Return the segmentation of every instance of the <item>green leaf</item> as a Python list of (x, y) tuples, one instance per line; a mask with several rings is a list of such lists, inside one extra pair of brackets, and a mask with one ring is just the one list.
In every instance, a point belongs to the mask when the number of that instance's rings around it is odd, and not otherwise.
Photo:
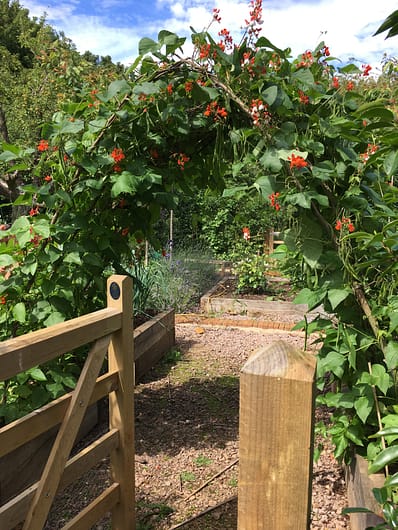
[(223, 193), (222, 194), (223, 197), (230, 197), (239, 196), (243, 193), (247, 193), (248, 188), (247, 184), (243, 186), (238, 186), (224, 189)]
[(37, 269), (38, 263), (34, 256), (35, 255), (28, 255), (25, 261), (21, 267), (21, 269), (25, 275), (26, 274), (34, 275)]
[(18, 302), (13, 308), (12, 312), (15, 319), (16, 320), (21, 323), (24, 323), (26, 319), (26, 311), (25, 304), (22, 302)]
[(355, 400), (354, 407), (359, 417), (364, 424), (365, 424), (367, 419), (373, 408), (374, 402), (375, 401), (368, 396), (362, 396)]
[(304, 191), (306, 192), (295, 193), (286, 197), (285, 201), (291, 204), (300, 206), (305, 209), (311, 209), (311, 204), (313, 200), (317, 201), (321, 206), (328, 206), (329, 202), (327, 196), (319, 194), (314, 191)]
[(200, 102), (203, 102), (215, 100), (220, 96), (219, 91), (215, 88), (203, 86), (196, 83), (194, 83), (192, 87), (192, 94), (195, 99)]
[(69, 375), (62, 377), (62, 383), (69, 388), (74, 389), (76, 386), (76, 380), (73, 376)]
[(13, 203), (14, 206), (18, 206), (21, 205), (30, 206), (32, 203), (32, 199), (33, 193), (29, 193), (24, 193), (17, 197)]
[(328, 292), (328, 298), (331, 304), (331, 306), (333, 310), (343, 301), (351, 294), (351, 290), (345, 289), (330, 289)]
[(124, 171), (114, 179), (117, 181), (113, 184), (111, 191), (111, 196), (114, 198), (124, 193), (131, 194), (129, 193), (134, 193), (137, 189), (138, 184), (138, 180), (136, 176), (126, 171)]
[(134, 85), (133, 92), (134, 94), (138, 94), (151, 95), (156, 94), (160, 91), (160, 87), (158, 83), (152, 82), (145, 82), (143, 83)]
[(65, 256), (63, 260), (65, 263), (69, 263), (79, 265), (81, 265), (81, 260), (80, 256), (78, 252), (70, 252)]
[(396, 444), (395, 446), (391, 446), (381, 451), (376, 457), (373, 462), (369, 465), (368, 470), (369, 474), (376, 473), (386, 466), (390, 465), (398, 460), (398, 447)]
[(25, 216), (19, 216), (14, 222), (10, 229), (11, 234), (16, 234), (19, 232), (23, 232), (30, 229), (30, 223), (27, 217)]
[(23, 399), (26, 399), (31, 396), (32, 391), (29, 387), (28, 385), (20, 385), (16, 387), (15, 392), (17, 396)]
[(358, 74), (362, 73), (362, 70), (356, 66), (357, 65), (350, 63), (352, 64), (345, 65), (344, 67), (338, 68), (339, 72), (343, 73), (344, 74)]
[(30, 398), (30, 403), (33, 409), (34, 408), (38, 408), (47, 403), (49, 399), (49, 395), (45, 388), (41, 385), (37, 386), (33, 389), (32, 394)]
[(353, 408), (355, 402), (353, 394), (348, 392), (340, 393), (334, 393), (330, 392), (325, 395), (325, 400), (328, 405), (334, 407)]
[(62, 313), (55, 311), (49, 315), (49, 317), (42, 323), (47, 327), (48, 327), (65, 321), (65, 317)]
[(390, 386), (390, 378), (383, 365), (377, 364), (372, 364), (372, 371), (371, 375), (372, 379), (372, 383), (376, 386), (382, 391), (385, 396)]
[(34, 225), (34, 229), (35, 233), (43, 237), (44, 238), (48, 238), (50, 235), (51, 226), (49, 220), (44, 218), (39, 219), (35, 220)]
[(361, 437), (362, 432), (360, 427), (352, 424), (347, 427), (345, 434), (346, 438), (358, 446), (362, 446), (364, 445), (362, 440)]
[(267, 89), (262, 92), (262, 96), (265, 102), (271, 107), (276, 100), (278, 95), (278, 86), (274, 85), (267, 88)]
[(149, 38), (145, 37), (139, 41), (138, 49), (139, 51), (139, 55), (145, 55), (145, 54), (159, 51), (160, 47), (159, 43)]
[(42, 382), (47, 380), (47, 378), (43, 371), (40, 368), (36, 367), (29, 370), (28, 371), (28, 372), (32, 379), (33, 379), (37, 381), (41, 381)]
[(158, 40), (160, 45), (166, 45), (166, 55), (174, 54), (175, 51), (183, 46), (186, 40), (186, 37), (180, 37), (174, 33), (170, 32), (166, 30), (161, 30), (158, 35)]
[(390, 38), (394, 36), (398, 35), (398, 10), (396, 10), (390, 14), (384, 21), (374, 34), (373, 33), (374, 36), (384, 32), (385, 31), (390, 30), (385, 38)]
[(292, 73), (291, 77), (292, 83), (296, 82), (306, 89), (312, 88), (314, 86), (315, 82), (312, 72), (308, 69), (306, 68), (302, 68)]
[(332, 371), (338, 378), (342, 378), (345, 371), (344, 367), (346, 363), (346, 359), (345, 356), (335, 351), (331, 351), (325, 358), (319, 358), (317, 365), (317, 371), (321, 377), (323, 375), (327, 372)]
[(276, 151), (271, 150), (267, 150), (261, 157), (259, 161), (264, 168), (274, 173), (277, 173), (283, 168), (280, 158), (276, 152)]
[(386, 122), (393, 122), (394, 120), (394, 116), (393, 112), (388, 109), (384, 107), (375, 107), (375, 108), (367, 110), (368, 111), (362, 113), (362, 118), (372, 119), (376, 118)]
[(395, 370), (398, 366), (398, 345), (396, 341), (390, 340), (392, 341), (389, 341), (385, 349), (385, 359), (387, 367), (390, 370)]
[(261, 36), (256, 42), (256, 48), (269, 48), (275, 51), (283, 57), (285, 57), (285, 55), (284, 51), (283, 51), (277, 47), (270, 41), (265, 37)]
[(259, 191), (260, 191), (263, 197), (265, 198), (272, 194), (275, 189), (276, 183), (275, 177), (268, 175), (263, 175), (257, 179), (253, 186)]
[(19, 146), (13, 144), (5, 143), (7, 142), (2, 142), (1, 145), (2, 150), (5, 151), (10, 151), (11, 153), (18, 154), (20, 153), (21, 149)]
[(108, 101), (114, 97), (118, 95), (123, 95), (127, 94), (131, 92), (131, 87), (129, 83), (124, 79), (119, 79), (112, 82), (109, 86), (107, 90), (103, 95), (103, 100)]
[(10, 266), (15, 264), (16, 262), (12, 256), (8, 254), (0, 254), (0, 267), (5, 267)]
[(80, 120), (71, 121), (67, 120), (64, 120), (59, 126), (58, 134), (76, 134), (83, 130), (84, 128), (84, 121)]
[(395, 473), (395, 474), (388, 476), (385, 481), (384, 484), (385, 487), (397, 487), (398, 485), (398, 473)]
[(321, 255), (322, 255), (323, 246), (321, 241), (317, 239), (306, 238), (303, 242), (302, 249), (303, 256), (305, 260), (311, 267), (315, 267), (317, 264)]
[(18, 158), (20, 157), (16, 154), (9, 151), (3, 151), (0, 155), (0, 161), (7, 162), (9, 162)]
[(383, 166), (387, 176), (391, 177), (397, 172), (398, 166), (398, 150), (394, 150), (396, 151), (390, 151), (386, 157), (384, 161), (384, 162)]
[(309, 309), (310, 310), (321, 304), (324, 298), (325, 293), (320, 294), (320, 291), (313, 291), (307, 288), (303, 288), (298, 294), (293, 301), (294, 304), (307, 304)]
[(46, 385), (47, 390), (50, 394), (53, 400), (65, 394), (65, 390), (63, 385), (60, 383), (51, 383)]
[(67, 192), (61, 189), (58, 189), (56, 193), (57, 198), (58, 197), (64, 202), (69, 205), (73, 204), (70, 196)]

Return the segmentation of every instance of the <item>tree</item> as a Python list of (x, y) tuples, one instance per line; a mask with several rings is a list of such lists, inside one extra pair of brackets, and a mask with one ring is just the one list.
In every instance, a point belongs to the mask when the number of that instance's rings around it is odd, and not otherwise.
[[(83, 86), (90, 85), (98, 90), (123, 71), (122, 65), (114, 65), (109, 57), (100, 58), (88, 52), (82, 57), (76, 50), (72, 42), (61, 33), (57, 34), (46, 22), (44, 18), (29, 18), (29, 11), (21, 6), (18, 1), (0, 0), (0, 55), (2, 59), (0, 63), (0, 140), (8, 144), (17, 143), (32, 147), (38, 142), (43, 124), (50, 119), (63, 100), (73, 101), (79, 98)], [(22, 167), (11, 170), (8, 163), (0, 165), (0, 197), (7, 203), (16, 199), (20, 193), (20, 187), (28, 178)], [(14, 208), (13, 218), (19, 215), (20, 209)]]

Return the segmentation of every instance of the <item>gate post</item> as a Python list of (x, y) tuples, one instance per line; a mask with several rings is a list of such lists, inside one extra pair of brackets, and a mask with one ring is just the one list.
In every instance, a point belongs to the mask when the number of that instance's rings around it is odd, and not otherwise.
[(112, 479), (120, 485), (120, 501), (112, 511), (112, 530), (135, 530), (135, 456), (134, 429), (134, 363), (133, 340), (133, 309), (132, 304), (133, 288), (132, 279), (126, 276), (114, 275), (108, 279), (107, 288), (107, 306), (122, 310), (122, 327), (112, 335), (108, 358), (109, 371), (118, 371), (119, 379), (118, 389), (109, 395), (109, 423), (110, 429), (116, 428), (119, 432), (119, 447), (112, 452), (110, 456)]
[(301, 351), (281, 340), (254, 353), (243, 366), (240, 379), (239, 474), (238, 499), (238, 530), (309, 530), (312, 481), (314, 397), (315, 356)]

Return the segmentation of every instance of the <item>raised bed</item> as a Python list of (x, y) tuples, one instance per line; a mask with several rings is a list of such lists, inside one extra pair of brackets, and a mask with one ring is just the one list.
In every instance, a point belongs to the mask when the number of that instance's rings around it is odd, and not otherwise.
[[(0, 458), (0, 506), (12, 498), (38, 479), (45, 465), (58, 429), (57, 426), (5, 456)], [(134, 331), (134, 349), (136, 382), (148, 372), (159, 359), (175, 345), (175, 324), (174, 311), (170, 310), (161, 313), (138, 327)], [(81, 440), (98, 423), (98, 408), (94, 403), (88, 410), (76, 440)]]
[(348, 503), (348, 507), (366, 508), (375, 513), (354, 513), (350, 514), (350, 526), (351, 530), (363, 530), (368, 527), (375, 526), (383, 522), (381, 515), (380, 505), (376, 501), (372, 492), (372, 488), (382, 488), (385, 478), (383, 473), (368, 475), (368, 462), (362, 457), (357, 455), (352, 461), (350, 465), (346, 467), (346, 479)]
[(134, 347), (135, 369), (135, 380), (138, 381), (158, 362), (165, 353), (172, 349), (175, 343), (175, 315), (174, 310), (169, 310), (159, 314), (143, 324), (137, 327), (134, 331)]
[(308, 311), (308, 306), (305, 304), (295, 304), (291, 302), (274, 300), (270, 301), (265, 299), (250, 299), (237, 296), (226, 296), (218, 294), (229, 278), (226, 278), (217, 283), (213, 288), (203, 295), (200, 301), (200, 308), (204, 313), (211, 314), (221, 314), (244, 315), (254, 318), (264, 316), (271, 315), (277, 319), (278, 314), (284, 315), (286, 321), (286, 316), (290, 316), (292, 320), (301, 320)]

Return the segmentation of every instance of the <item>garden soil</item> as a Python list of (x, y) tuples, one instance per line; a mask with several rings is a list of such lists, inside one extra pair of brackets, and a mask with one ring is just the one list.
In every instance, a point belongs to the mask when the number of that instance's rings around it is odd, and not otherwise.
[[(136, 431), (136, 482), (137, 530), (154, 530), (183, 528), (187, 530), (223, 530), (236, 529), (237, 521), (239, 371), (247, 358), (257, 348), (281, 339), (302, 348), (305, 341), (300, 333), (277, 329), (262, 329), (249, 327), (244, 317), (230, 317), (210, 322), (197, 315), (192, 318), (185, 317), (177, 318), (175, 349), (137, 385), (135, 399)], [(340, 530), (349, 528), (348, 518), (340, 513), (347, 504), (343, 471), (334, 459), (331, 448), (327, 444), (320, 459), (314, 466), (312, 498), (312, 530)], [(54, 530), (62, 527), (70, 517), (80, 510), (109, 484), (109, 460), (103, 460), (77, 483), (62, 492), (56, 500), (46, 526), (46, 530)], [(106, 405), (102, 409), (102, 421), (85, 443), (107, 430)], [(98, 530), (111, 528), (110, 519), (106, 518), (93, 527)], [(317, 419), (327, 419), (327, 411), (317, 409)]]

